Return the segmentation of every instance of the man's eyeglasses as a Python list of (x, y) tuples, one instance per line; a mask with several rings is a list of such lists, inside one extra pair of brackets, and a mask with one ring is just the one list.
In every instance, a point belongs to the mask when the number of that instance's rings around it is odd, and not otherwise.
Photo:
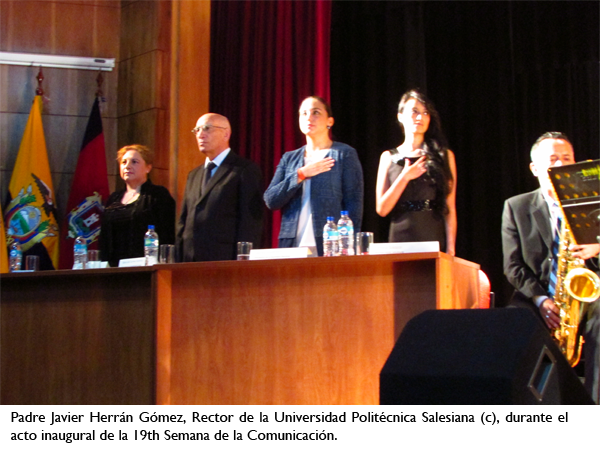
[(227, 129), (226, 127), (222, 127), (211, 125), (201, 125), (203, 126), (198, 126), (192, 129), (191, 131), (193, 134), (197, 134), (202, 131), (203, 132), (211, 133), (214, 129)]

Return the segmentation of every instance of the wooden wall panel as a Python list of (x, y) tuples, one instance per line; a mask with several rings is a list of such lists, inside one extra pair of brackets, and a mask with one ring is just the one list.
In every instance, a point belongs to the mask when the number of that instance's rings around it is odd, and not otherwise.
[(11, 6), (8, 2), (0, 2), (0, 49), (4, 49), (8, 44), (9, 36), (10, 36), (9, 29), (9, 10)]
[(1, 27), (5, 30), (0, 41), (0, 49), (3, 51), (10, 51), (36, 53), (52, 53), (52, 33), (54, 26), (50, 23), (54, 16), (53, 12), (54, 6), (52, 2), (30, 1), (4, 1), (0, 3), (0, 14), (7, 23)]
[[(156, 52), (147, 52), (132, 58), (120, 61), (121, 69), (119, 73), (118, 112), (119, 117), (129, 116), (134, 114), (138, 114), (151, 109), (159, 107), (158, 101), (156, 93), (157, 87), (157, 81), (155, 72), (157, 65), (156, 59), (160, 57)], [(130, 142), (122, 144), (124, 145), (129, 144)]]
[(121, 50), (120, 54), (121, 60), (127, 60), (158, 49), (158, 36), (159, 14), (158, 2), (154, 1), (136, 1), (134, 2), (122, 2)]
[(121, 68), (119, 72), (118, 133), (118, 147), (135, 143), (146, 145), (155, 151), (154, 169), (151, 174), (153, 183), (163, 185), (172, 191), (170, 177), (169, 120), (170, 50), (169, 44), (171, 24), (171, 2), (138, 1), (122, 3), (121, 39)]
[(82, 32), (80, 19), (89, 13), (85, 4), (74, 4), (70, 3), (62, 4), (53, 3), (53, 13), (55, 16), (60, 15), (60, 25), (54, 19), (52, 38), (53, 49), (59, 49), (68, 48), (72, 55), (90, 56), (89, 52), (93, 47), (93, 31), (95, 27), (95, 14), (91, 16), (88, 25), (91, 27)]
[[(113, 7), (119, 7), (118, 3), (114, 0), (23, 0), (26, 1), (30, 1), (39, 3), (41, 2), (62, 3), (66, 3), (80, 5), (96, 6)], [(22, 0), (15, 0), (18, 1), (24, 1)], [(138, 1), (136, 0), (130, 0), (133, 1)]]
[(190, 132), (199, 117), (209, 111), (210, 47), (210, 2), (191, 2), (174, 2), (172, 14), (173, 25), (172, 29), (171, 90), (170, 98), (171, 104), (170, 135), (171, 175), (173, 186), (177, 193), (177, 204), (180, 209), (188, 173), (204, 161), (204, 157), (199, 151), (194, 136)]
[(109, 186), (111, 190), (116, 186), (117, 178), (120, 178), (118, 172), (118, 167), (115, 160), (116, 157), (117, 147), (118, 120), (116, 116), (107, 117), (103, 115), (103, 126), (106, 148), (107, 166), (109, 182)]
[[(150, 109), (138, 113), (118, 118), (119, 123), (118, 130), (118, 142), (126, 142), (130, 144), (143, 144), (155, 149), (154, 133), (157, 111), (154, 109)], [(145, 136), (142, 141), (139, 137)]]
[[(115, 31), (119, 29), (120, 17), (120, 9), (114, 0), (96, 1), (91, 1), (99, 6), (95, 10), (93, 36), (92, 41), (94, 52), (101, 56), (108, 57), (113, 57), (117, 58), (119, 49), (120, 34)], [(89, 6), (89, 2), (84, 0), (84, 4)]]

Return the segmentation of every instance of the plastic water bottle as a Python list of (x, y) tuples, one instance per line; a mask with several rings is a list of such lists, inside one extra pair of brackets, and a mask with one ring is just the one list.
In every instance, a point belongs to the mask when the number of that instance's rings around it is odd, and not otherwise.
[(73, 268), (74, 270), (85, 269), (87, 262), (87, 243), (81, 232), (79, 230), (78, 236), (75, 240), (74, 247), (74, 263)]
[(9, 260), (10, 271), (13, 272), (21, 270), (22, 258), (22, 252), (20, 244), (17, 240), (14, 240), (10, 247), (10, 256), (9, 254), (10, 262)]
[(333, 256), (339, 256), (339, 235), (338, 230), (333, 217), (329, 216), (327, 218), (327, 222), (324, 227), (323, 234), (323, 244), (324, 256), (328, 257)]
[(338, 222), (337, 226), (339, 234), (339, 251), (340, 255), (354, 255), (354, 229), (352, 220), (349, 217), (347, 211), (341, 211), (341, 216)]
[(145, 265), (148, 266), (153, 265), (158, 263), (159, 242), (159, 238), (157, 233), (156, 233), (154, 225), (149, 225), (148, 230), (145, 234), (144, 239), (144, 243)]

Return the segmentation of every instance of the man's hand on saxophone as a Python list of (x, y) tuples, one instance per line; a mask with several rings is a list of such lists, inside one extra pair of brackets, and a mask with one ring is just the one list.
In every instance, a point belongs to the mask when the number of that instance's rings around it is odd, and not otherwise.
[(540, 313), (546, 324), (551, 330), (560, 326), (560, 313), (559, 309), (555, 304), (553, 300), (547, 297), (539, 306)]
[(589, 244), (579, 245), (575, 244), (570, 246), (571, 255), (576, 258), (579, 258), (585, 260), (598, 255), (600, 252), (600, 244)]

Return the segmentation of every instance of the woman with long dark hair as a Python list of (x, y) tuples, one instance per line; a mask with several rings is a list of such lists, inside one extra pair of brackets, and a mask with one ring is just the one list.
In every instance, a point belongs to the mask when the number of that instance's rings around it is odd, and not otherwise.
[(448, 149), (441, 127), (439, 116), (433, 104), (424, 94), (417, 90), (410, 90), (403, 95), (399, 104), (397, 117), (405, 137), (404, 142), (396, 148), (383, 152), (380, 159), (376, 190), (376, 209), (378, 214), (383, 217), (390, 215), (391, 221), (389, 236), (389, 242), (437, 241), (441, 244), (439, 249), (451, 255), (455, 254), (456, 229), (457, 225), (455, 204), (456, 186), (456, 166), (453, 152)]

